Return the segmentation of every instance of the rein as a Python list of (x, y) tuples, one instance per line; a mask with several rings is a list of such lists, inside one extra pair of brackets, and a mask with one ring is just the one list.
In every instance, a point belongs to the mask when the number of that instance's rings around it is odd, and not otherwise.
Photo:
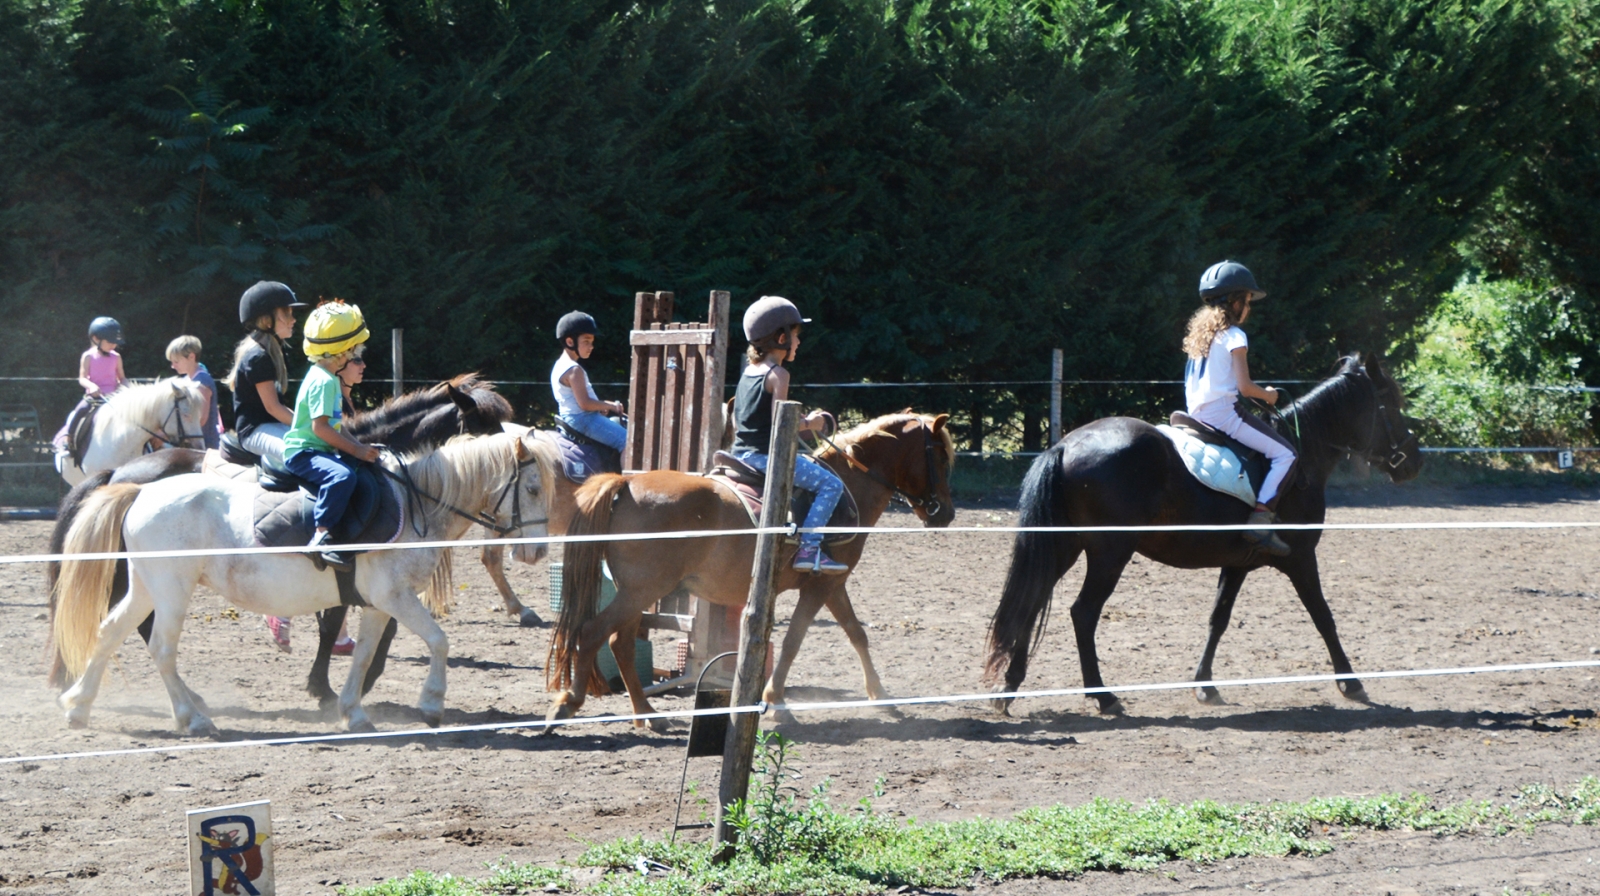
[[(187, 396), (179, 393), (174, 396), (172, 406), (161, 422), (159, 431), (150, 429), (142, 424), (135, 423), (136, 428), (143, 430), (154, 439), (158, 439), (168, 444), (179, 445), (193, 441), (197, 441), (204, 445), (204, 434), (186, 434), (183, 429), (183, 418), (179, 408), (188, 401)], [(175, 436), (167, 431), (168, 425), (176, 417), (178, 424), (178, 434)]]
[[(397, 473), (380, 464), (375, 465), (384, 475), (403, 485), (408, 495), (408, 506), (414, 499), (425, 498), (442, 508), (472, 523), (480, 525), (501, 537), (506, 537), (530, 524), (548, 524), (548, 516), (538, 519), (523, 519), (520, 503), (521, 491), (519, 486), (526, 467), (537, 462), (533, 459), (519, 462), (513, 476), (502, 489), (490, 513), (481, 512), (471, 513), (446, 502), (428, 493), (416, 484), (410, 473), (408, 465), (397, 455), (393, 455), (401, 471)], [(506, 525), (499, 524), (497, 515), (509, 493), (513, 498), (512, 520)], [(420, 536), (426, 535), (425, 518), (419, 505), (413, 515), (414, 520), (423, 521), (423, 529), (417, 529), (418, 522), (413, 522), (413, 531)]]
[(894, 499), (913, 509), (920, 508), (930, 517), (937, 515), (943, 507), (937, 496), (937, 484), (934, 472), (937, 468), (934, 457), (932, 440), (926, 425), (919, 422), (919, 428), (924, 438), (924, 453), (929, 485), (927, 493), (922, 496), (914, 496), (908, 493), (859, 461), (848, 451), (842, 448), (826, 435), (818, 431), (817, 436), (842, 456), (850, 467), (867, 476), (875, 482), (890, 491)]

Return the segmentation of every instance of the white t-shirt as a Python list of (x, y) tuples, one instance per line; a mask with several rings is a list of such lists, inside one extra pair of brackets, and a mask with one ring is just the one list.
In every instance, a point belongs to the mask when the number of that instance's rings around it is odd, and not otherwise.
[[(553, 366), (551, 374), (551, 386), (558, 405), (558, 414), (562, 416), (575, 416), (584, 413), (583, 409), (578, 405), (575, 394), (571, 388), (560, 381), (572, 368), (580, 366), (579, 362), (563, 352)], [(592, 384), (586, 377), (587, 393), (589, 399), (594, 402), (599, 401)]]
[(1234, 373), (1232, 351), (1249, 346), (1245, 332), (1235, 326), (1219, 332), (1214, 338), (1207, 357), (1200, 360), (1188, 358), (1185, 373), (1185, 389), (1188, 413), (1198, 418), (1208, 413), (1226, 409), (1230, 411), (1238, 398), (1239, 386)]

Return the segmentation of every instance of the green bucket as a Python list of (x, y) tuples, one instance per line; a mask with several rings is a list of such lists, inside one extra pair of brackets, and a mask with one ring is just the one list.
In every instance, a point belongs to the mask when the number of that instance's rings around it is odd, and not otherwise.
[[(598, 671), (615, 692), (623, 692), (623, 686), (618, 665), (610, 645), (605, 643), (601, 648), (596, 659)], [(654, 681), (653, 646), (649, 639), (638, 638), (635, 645), (635, 667), (641, 682), (647, 685)], [(563, 563), (552, 561), (549, 565), (549, 605), (553, 614), (560, 615), (562, 602)], [(602, 562), (602, 575), (599, 608), (603, 609), (615, 599), (617, 590), (607, 565)]]

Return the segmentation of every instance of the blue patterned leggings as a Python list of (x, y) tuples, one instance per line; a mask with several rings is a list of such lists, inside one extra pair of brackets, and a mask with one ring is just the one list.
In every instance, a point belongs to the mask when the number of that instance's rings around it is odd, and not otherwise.
[[(826, 526), (843, 493), (844, 486), (838, 476), (830, 469), (808, 456), (797, 453), (795, 469), (795, 487), (813, 492), (816, 496), (802, 525), (805, 529)], [(764, 473), (768, 470), (768, 455), (761, 453), (738, 454), (739, 459)], [(823, 534), (807, 532), (800, 535), (801, 546), (819, 546), (823, 539)]]

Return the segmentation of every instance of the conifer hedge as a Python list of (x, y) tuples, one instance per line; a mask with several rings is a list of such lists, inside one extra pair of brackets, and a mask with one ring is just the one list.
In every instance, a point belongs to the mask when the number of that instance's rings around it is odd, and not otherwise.
[[(263, 276), (287, 281), (304, 296), (339, 295), (361, 304), (377, 330), (407, 329), (407, 373), (434, 377), (474, 368), (500, 378), (543, 378), (555, 319), (575, 306), (594, 312), (604, 331), (596, 379), (621, 378), (634, 290), (674, 289), (686, 319), (702, 315), (708, 289), (731, 289), (736, 312), (765, 292), (791, 296), (812, 316), (799, 381), (1042, 379), (1052, 346), (1066, 349), (1069, 377), (1173, 378), (1181, 368), (1178, 344), (1200, 270), (1224, 256), (1246, 261), (1270, 293), (1251, 343), (1259, 375), (1318, 376), (1341, 350), (1381, 348), (1407, 333), (1456, 282), (1465, 263), (1455, 247), (1495, 209), (1562, 215), (1591, 244), (1595, 230), (1570, 212), (1595, 193), (1592, 127), (1594, 86), (1583, 67), (1587, 4), (1568, 0), (965, 0), (723, 0), (697, 3), (594, 0), (0, 0), (0, 375), (71, 375), (91, 316), (115, 314), (131, 337), (130, 373), (158, 373), (164, 343), (183, 329), (205, 338), (212, 367), (224, 366), (241, 285)], [(838, 396), (865, 410), (960, 401), (1003, 415), (1005, 402), (986, 392), (961, 397), (859, 390)], [(1072, 408), (1079, 417), (1109, 411), (1127, 397), (1105, 392)], [(1593, 254), (1570, 250), (1573, 277), (1593, 279)]]

